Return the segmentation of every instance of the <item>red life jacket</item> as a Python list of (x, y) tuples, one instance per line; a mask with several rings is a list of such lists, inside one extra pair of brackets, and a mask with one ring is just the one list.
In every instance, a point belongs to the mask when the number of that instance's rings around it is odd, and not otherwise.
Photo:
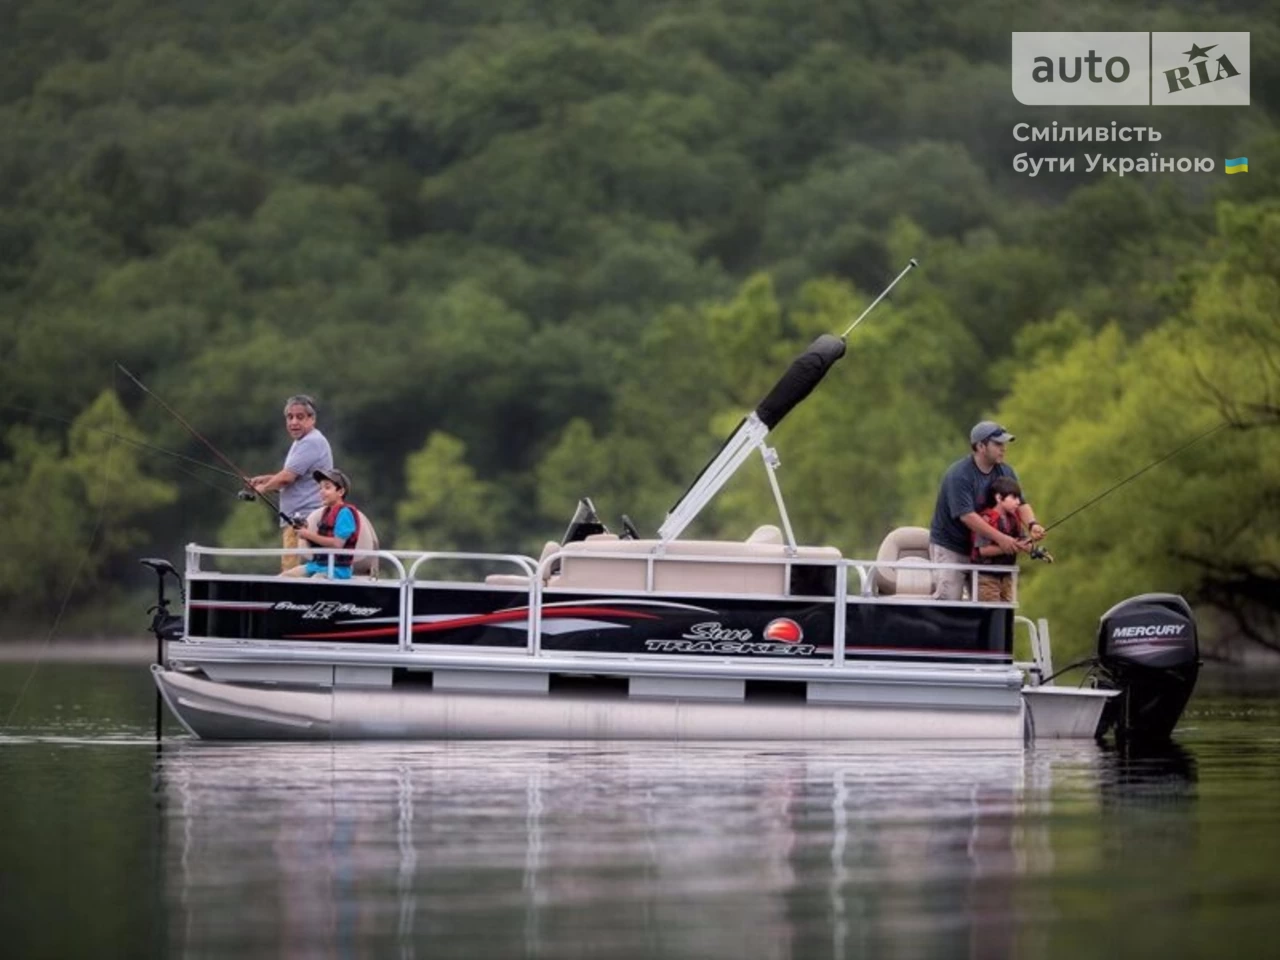
[[(351, 504), (344, 501), (336, 504), (327, 509), (318, 522), (317, 533), (322, 536), (332, 537), (340, 511), (345, 508), (350, 508), (355, 524), (355, 530), (344, 542), (342, 547), (349, 550), (355, 547), (359, 537), (360, 529), (360, 512)], [(354, 558), (352, 554), (338, 554), (333, 557), (334, 566), (339, 567), (348, 567), (352, 566)], [(327, 563), (327, 558), (323, 556), (316, 556), (316, 563)]]
[[(1020, 519), (1016, 515), (1010, 516), (996, 507), (992, 507), (979, 513), (981, 518), (1000, 532), (1017, 539), (1022, 536)], [(971, 556), (972, 562), (977, 563), (1007, 565), (1016, 561), (1016, 554), (1004, 554), (993, 557), (979, 555), (979, 539), (987, 539), (975, 533)]]

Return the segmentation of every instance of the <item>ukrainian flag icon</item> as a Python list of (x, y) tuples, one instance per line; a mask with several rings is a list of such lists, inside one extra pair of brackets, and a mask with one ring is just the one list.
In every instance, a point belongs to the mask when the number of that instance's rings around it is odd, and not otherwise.
[(1227, 174), (1248, 173), (1248, 160), (1245, 156), (1238, 158), (1225, 160), (1225, 170)]

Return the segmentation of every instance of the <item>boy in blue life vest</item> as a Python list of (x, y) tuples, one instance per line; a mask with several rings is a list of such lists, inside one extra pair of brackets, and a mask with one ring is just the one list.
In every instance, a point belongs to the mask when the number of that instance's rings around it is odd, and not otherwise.
[[(319, 486), (323, 511), (316, 532), (303, 527), (297, 530), (298, 538), (317, 547), (354, 550), (360, 533), (360, 516), (358, 510), (344, 500), (350, 491), (350, 481), (346, 474), (337, 468), (314, 470), (313, 477)], [(293, 568), (284, 575), (294, 576), (330, 576), (334, 579), (352, 579), (353, 554), (348, 553), (333, 554), (333, 568), (330, 574), (330, 555), (317, 555), (303, 566)]]
[[(1026, 540), (1022, 528), (1019, 510), (1023, 502), (1019, 483), (1011, 477), (1001, 476), (992, 481), (989, 490), (993, 505), (979, 513), (980, 517), (1002, 534), (1021, 542)], [(983, 602), (1013, 602), (1013, 573), (978, 574), (978, 601)], [(971, 556), (972, 563), (1014, 566), (1017, 561), (1017, 554), (1007, 552), (991, 538), (975, 532)]]

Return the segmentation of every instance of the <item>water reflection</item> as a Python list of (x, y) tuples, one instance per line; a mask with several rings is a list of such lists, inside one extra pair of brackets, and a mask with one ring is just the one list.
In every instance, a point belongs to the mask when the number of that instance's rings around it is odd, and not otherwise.
[(875, 956), (889, 944), (911, 955), (1006, 956), (1019, 952), (1019, 918), (1039, 904), (1020, 880), (1053, 874), (1063, 853), (1049, 826), (1065, 811), (1096, 811), (1112, 803), (1194, 802), (1194, 762), (1189, 756), (1135, 759), (1083, 743), (1037, 748), (867, 746), (841, 747), (466, 744), (223, 747), (193, 743), (167, 747), (159, 762), (173, 896), (182, 921), (173, 925), (181, 953), (257, 948), (291, 956), (378, 952), (406, 957), (455, 952), (492, 956)]

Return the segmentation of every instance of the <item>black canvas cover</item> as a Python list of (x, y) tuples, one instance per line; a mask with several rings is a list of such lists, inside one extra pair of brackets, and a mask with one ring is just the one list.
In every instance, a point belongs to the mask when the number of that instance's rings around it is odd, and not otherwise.
[(840, 338), (830, 334), (823, 334), (813, 341), (803, 353), (795, 359), (784, 374), (757, 407), (755, 412), (762, 422), (771, 430), (796, 406), (807, 397), (828, 372), (832, 365), (845, 354), (846, 343)]

